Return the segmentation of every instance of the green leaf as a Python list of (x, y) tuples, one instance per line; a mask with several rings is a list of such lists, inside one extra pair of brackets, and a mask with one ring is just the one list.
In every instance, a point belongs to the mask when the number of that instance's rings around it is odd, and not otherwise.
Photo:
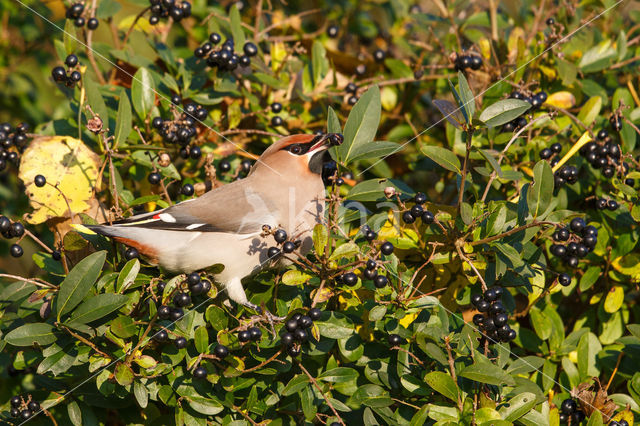
[(359, 374), (355, 369), (346, 367), (338, 367), (331, 369), (327, 370), (320, 374), (317, 378), (319, 380), (335, 383), (340, 383), (345, 382), (354, 381), (358, 378)]
[(413, 78), (413, 72), (411, 68), (401, 60), (393, 58), (387, 58), (384, 62), (386, 67), (389, 69), (394, 77), (399, 79), (406, 78)]
[[(99, 85), (92, 79), (85, 75), (83, 82), (87, 97), (87, 101), (93, 112), (99, 116), (105, 124), (105, 127), (108, 123), (109, 119), (107, 107), (103, 97), (99, 89)], [(91, 115), (88, 111), (85, 114), (89, 120)], [(68, 22), (72, 22), (72, 20), (67, 20)]]
[(14, 346), (30, 346), (36, 343), (41, 346), (46, 346), (56, 341), (58, 337), (54, 335), (54, 328), (52, 325), (45, 323), (29, 323), (21, 326), (9, 332), (4, 338), (6, 342)]
[(115, 378), (118, 383), (123, 386), (127, 386), (133, 383), (134, 374), (130, 367), (124, 363), (117, 363), (115, 369)]
[(464, 118), (460, 112), (460, 109), (450, 102), (446, 100), (435, 99), (432, 102), (435, 107), (441, 112), (446, 120), (457, 129), (462, 129), (462, 123), (464, 120)]
[(282, 388), (281, 395), (286, 396), (292, 395), (298, 392), (305, 387), (310, 383), (308, 378), (305, 374), (300, 374), (293, 377), (283, 389)]
[(347, 199), (354, 201), (376, 201), (382, 199), (386, 199), (384, 192), (385, 187), (392, 187), (406, 195), (413, 195), (414, 192), (401, 181), (385, 179), (371, 179), (359, 183), (352, 188), (347, 195)]
[(467, 366), (459, 373), (459, 376), (481, 383), (499, 386), (507, 385), (508, 386), (514, 386), (515, 382), (513, 378), (499, 367), (493, 364), (486, 362), (482, 363), (478, 363)]
[(181, 176), (172, 162), (169, 166), (162, 167), (157, 164), (157, 156), (151, 152), (142, 150), (136, 150), (131, 155), (132, 159), (138, 164), (142, 165), (148, 168), (153, 168), (154, 163), (162, 175), (170, 178), (180, 180)]
[(60, 286), (56, 301), (58, 322), (62, 315), (70, 311), (81, 302), (96, 281), (102, 269), (106, 258), (106, 251), (99, 251), (88, 256), (79, 262), (69, 273)]
[(500, 408), (499, 412), (503, 419), (508, 421), (513, 422), (531, 411), (536, 404), (536, 394), (529, 392), (523, 392), (513, 397), (513, 398), (506, 402), (504, 406)]
[(141, 408), (145, 408), (148, 404), (148, 392), (145, 386), (141, 383), (136, 381), (133, 388), (136, 400)]
[(67, 406), (67, 412), (69, 416), (71, 423), (75, 426), (83, 426), (82, 417), (82, 413), (80, 407), (76, 401), (71, 401)]
[(141, 119), (145, 119), (155, 104), (155, 82), (150, 71), (142, 67), (135, 74), (132, 80), (131, 93), (133, 106), (138, 115)]
[(600, 372), (597, 365), (597, 354), (602, 350), (602, 346), (596, 336), (592, 333), (588, 333), (581, 336), (576, 352), (581, 355), (578, 358), (578, 369), (580, 380), (581, 381), (585, 380), (591, 377), (598, 377)]
[(283, 274), (281, 282), (286, 285), (292, 286), (296, 286), (304, 284), (310, 280), (312, 276), (303, 272), (296, 270), (289, 270)]
[(457, 403), (459, 396), (459, 390), (457, 385), (450, 375), (444, 372), (438, 371), (434, 371), (427, 374), (424, 378), (425, 382), (433, 389), (439, 393)]
[(579, 287), (581, 291), (585, 291), (592, 287), (598, 279), (602, 271), (599, 267), (595, 266), (591, 266), (587, 268), (587, 269), (580, 279)]
[(535, 218), (545, 212), (549, 205), (553, 196), (554, 182), (553, 172), (548, 162), (541, 159), (534, 167), (534, 181), (527, 193), (527, 202), (530, 214)]
[(327, 131), (330, 133), (342, 133), (342, 130), (340, 122), (338, 117), (335, 111), (332, 107), (328, 107), (327, 126)]
[(462, 72), (458, 70), (458, 84), (461, 103), (461, 107), (465, 110), (468, 118), (467, 123), (470, 124), (472, 120), (475, 113), (475, 100), (466, 78)]
[(617, 51), (612, 46), (611, 40), (604, 40), (584, 53), (579, 62), (579, 66), (583, 72), (587, 73), (599, 71), (604, 69), (611, 65), (617, 56)]
[(65, 23), (63, 38), (64, 45), (65, 49), (67, 55), (74, 53), (77, 49), (77, 34), (73, 19), (67, 19)]
[(354, 162), (360, 160), (372, 158), (378, 159), (379, 158), (386, 157), (400, 151), (403, 146), (394, 142), (382, 141), (374, 141), (353, 150), (351, 161)]
[(317, 321), (316, 324), (317, 324), (321, 335), (333, 339), (340, 339), (349, 337), (355, 333), (355, 329), (353, 323), (344, 314), (337, 312), (331, 312), (330, 317), (323, 321)]
[(483, 149), (478, 149), (478, 152), (485, 158), (496, 173), (497, 173), (498, 177), (502, 178), (503, 176), (503, 172), (500, 166), (494, 156), (487, 151)]
[(604, 425), (602, 415), (600, 411), (596, 410), (594, 410), (589, 418), (589, 420), (587, 424), (587, 426), (602, 426)]
[(479, 120), (485, 123), (490, 128), (502, 125), (518, 117), (531, 108), (531, 105), (525, 101), (517, 99), (503, 99), (489, 106), (483, 110), (479, 117)]
[(314, 249), (318, 256), (323, 256), (325, 251), (326, 246), (328, 241), (328, 232), (325, 226), (321, 224), (315, 224), (313, 231), (313, 235)]
[(589, 99), (583, 106), (580, 111), (577, 117), (585, 126), (589, 127), (595, 120), (598, 116), (600, 112), (602, 105), (602, 98), (599, 96), (594, 96)]
[(135, 280), (139, 272), (140, 268), (140, 264), (139, 260), (134, 258), (128, 261), (119, 273), (118, 278), (116, 284), (116, 291), (119, 293), (124, 293), (128, 288)]
[(455, 154), (451, 151), (445, 148), (437, 146), (423, 145), (421, 148), (422, 153), (429, 158), (444, 168), (451, 171), (461, 174), (461, 165), (459, 160)]
[(201, 326), (195, 329), (194, 339), (196, 350), (200, 353), (207, 353), (209, 345), (209, 338), (207, 329), (205, 326)]
[(124, 339), (128, 338), (136, 334), (138, 330), (138, 326), (131, 317), (125, 316), (120, 316), (111, 322), (110, 328), (113, 333), (117, 336)]
[(323, 45), (319, 40), (314, 40), (312, 47), (312, 58), (311, 62), (313, 73), (313, 83), (314, 87), (318, 85), (326, 75), (329, 68), (329, 63), (326, 57), (326, 51)]
[(43, 374), (50, 372), (55, 376), (59, 375), (67, 371), (73, 365), (76, 360), (76, 356), (69, 355), (66, 350), (62, 349), (57, 352), (53, 354), (48, 356), (38, 365), (37, 372), (39, 374)]
[(341, 245), (336, 248), (329, 258), (329, 260), (337, 260), (345, 258), (353, 257), (355, 255), (360, 251), (358, 246), (353, 242), (348, 242)]
[[(240, 49), (244, 46), (245, 42), (245, 35), (242, 28), (242, 23), (240, 13), (237, 4), (234, 3), (231, 8), (229, 15), (231, 30), (235, 46)], [(237, 50), (238, 52), (241, 50)]]
[(114, 135), (114, 146), (121, 146), (125, 141), (132, 129), (132, 115), (130, 102), (125, 90), (121, 89), (119, 93), (119, 104)]
[(224, 407), (217, 399), (211, 398), (207, 398), (200, 396), (193, 395), (189, 396), (184, 396), (190, 407), (199, 413), (211, 416), (215, 415), (223, 411)]
[(350, 163), (355, 149), (370, 142), (374, 139), (380, 120), (381, 111), (380, 92), (378, 86), (374, 86), (362, 95), (351, 111), (344, 128), (344, 142), (337, 149), (340, 160), (346, 164)]
[(71, 318), (67, 321), (70, 325), (72, 323), (79, 324), (86, 324), (101, 318), (118, 309), (128, 301), (128, 296), (109, 293), (104, 293), (87, 299), (74, 310)]

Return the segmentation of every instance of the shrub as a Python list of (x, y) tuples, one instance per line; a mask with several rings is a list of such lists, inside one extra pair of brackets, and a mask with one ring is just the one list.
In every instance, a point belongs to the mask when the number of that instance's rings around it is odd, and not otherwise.
[[(6, 25), (1, 60), (3, 85), (0, 161), (0, 251), (1, 350), (3, 421), (192, 424), (224, 423), (427, 424), (631, 424), (640, 412), (640, 333), (638, 299), (638, 127), (638, 9), (631, 4), (523, 2), (520, 9), (507, 2), (411, 5), (407, 2), (315, 2), (312, 9), (297, 3), (243, 2), (131, 1), (98, 0), (91, 3), (28, 5), (0, 0), (11, 19)], [(176, 275), (151, 265), (136, 247), (125, 247), (91, 231), (85, 226), (164, 208), (247, 176), (256, 157), (280, 135), (315, 132), (344, 134), (344, 142), (326, 158), (322, 174), (327, 189), (326, 218), (313, 228), (313, 249), (301, 255), (291, 229), (264, 231), (270, 256), (289, 258), (289, 267), (266, 269), (243, 282), (249, 301), (283, 320), (231, 303), (213, 277), (222, 266)]]

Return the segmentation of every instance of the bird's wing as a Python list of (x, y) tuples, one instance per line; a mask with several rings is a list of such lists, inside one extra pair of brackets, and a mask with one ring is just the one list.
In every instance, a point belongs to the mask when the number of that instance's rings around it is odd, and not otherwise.
[(253, 234), (261, 231), (263, 225), (267, 224), (273, 226), (278, 224), (279, 211), (272, 201), (251, 189), (251, 178), (246, 178), (215, 189), (196, 199), (186, 201), (162, 210), (135, 216), (119, 222), (115, 222), (113, 226), (180, 231), (219, 232), (230, 232), (240, 234)]

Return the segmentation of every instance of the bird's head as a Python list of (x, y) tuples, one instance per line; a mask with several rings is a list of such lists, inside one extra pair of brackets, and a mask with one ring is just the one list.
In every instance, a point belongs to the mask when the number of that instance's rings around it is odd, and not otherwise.
[(282, 173), (297, 170), (314, 173), (320, 175), (322, 172), (322, 167), (324, 160), (324, 154), (329, 147), (340, 145), (344, 139), (343, 135), (336, 133), (328, 133), (319, 135), (305, 134), (288, 136), (279, 140), (272, 145), (264, 152), (256, 163), (251, 173), (267, 168)]

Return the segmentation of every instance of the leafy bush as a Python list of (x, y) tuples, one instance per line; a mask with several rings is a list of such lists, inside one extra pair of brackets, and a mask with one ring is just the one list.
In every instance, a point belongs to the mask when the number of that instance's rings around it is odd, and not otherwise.
[[(638, 69), (640, 11), (631, 2), (488, 2), (425, 2), (419, 6), (404, 1), (378, 2), (251, 3), (161, 2), (101, 0), (79, 4), (41, 3), (30, 5), (0, 0), (5, 15), (0, 72), (3, 81), (0, 173), (0, 251), (2, 420), (86, 424), (375, 423), (446, 424), (632, 424), (640, 411), (640, 332), (638, 242), (640, 160), (636, 158), (640, 109)], [(268, 246), (282, 248), (293, 263), (284, 269), (270, 268), (244, 281), (249, 301), (287, 320), (271, 323), (266, 316), (229, 302), (223, 289), (211, 282), (216, 269), (176, 276), (151, 265), (133, 248), (123, 247), (82, 227), (168, 206), (246, 176), (254, 159), (280, 135), (318, 132), (344, 133), (343, 146), (333, 149), (322, 170), (327, 189), (327, 218), (313, 229), (313, 250), (305, 256), (266, 235)]]

